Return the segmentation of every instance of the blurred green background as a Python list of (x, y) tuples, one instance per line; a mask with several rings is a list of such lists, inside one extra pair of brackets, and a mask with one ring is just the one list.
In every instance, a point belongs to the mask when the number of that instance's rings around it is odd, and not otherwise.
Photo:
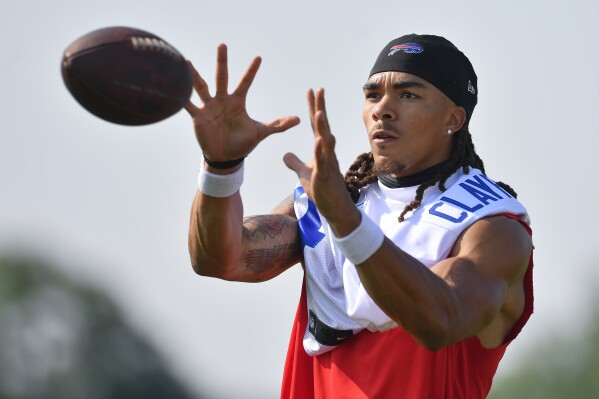
[[(527, 356), (523, 356), (519, 364), (506, 375), (496, 378), (488, 399), (582, 399), (599, 398), (599, 310), (591, 303), (588, 307), (589, 311), (586, 320), (580, 325), (570, 325), (571, 333), (566, 337), (550, 331), (534, 345), (526, 350)], [(509, 356), (509, 347), (505, 356)]]
[(46, 398), (69, 399), (121, 398), (142, 399), (165, 398), (182, 399), (195, 397), (170, 372), (155, 349), (139, 334), (126, 324), (119, 311), (109, 297), (97, 290), (68, 279), (42, 260), (20, 255), (0, 255), (0, 398), (13, 399)]
[[(167, 398), (176, 399), (208, 397), (192, 391), (174, 376), (156, 349), (152, 347), (142, 335), (127, 324), (113, 301), (98, 289), (66, 277), (54, 265), (30, 255), (0, 254), (0, 399), (57, 398), (67, 399), (122, 398)], [(527, 350), (528, 355), (519, 365), (496, 380), (489, 399), (585, 399), (599, 397), (599, 311), (591, 306), (588, 321), (578, 333), (578, 339), (566, 338), (548, 331), (545, 337)]]

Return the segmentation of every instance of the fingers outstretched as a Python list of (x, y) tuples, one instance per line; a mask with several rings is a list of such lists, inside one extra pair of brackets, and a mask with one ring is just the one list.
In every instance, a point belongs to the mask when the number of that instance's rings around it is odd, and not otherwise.
[(293, 153), (286, 153), (283, 158), (283, 160), (286, 166), (291, 170), (295, 172), (299, 177), (301, 169), (307, 166), (306, 165), (306, 164), (302, 161)]
[(315, 92), (311, 89), (309, 90), (307, 96), (311, 125), (315, 137), (326, 135), (330, 135), (330, 130), (326, 110), (324, 94), (324, 89), (320, 88)]
[(283, 132), (299, 124), (300, 122), (300, 118), (296, 116), (288, 116), (284, 117), (278, 118), (271, 122), (267, 124), (261, 124), (259, 129), (259, 133), (261, 140), (272, 134), (279, 133)]
[(228, 65), (227, 46), (224, 44), (220, 44), (217, 48), (217, 56), (216, 79), (216, 88), (215, 97), (227, 96), (228, 92)]
[(208, 85), (198, 72), (193, 65), (191, 61), (187, 61), (189, 67), (191, 71), (193, 79), (193, 85), (196, 92), (200, 98), (202, 102), (206, 103), (211, 99), (210, 95)]
[(261, 57), (257, 57), (252, 60), (250, 65), (241, 79), (236, 89), (233, 94), (237, 95), (245, 99), (250, 88), (261, 64)]

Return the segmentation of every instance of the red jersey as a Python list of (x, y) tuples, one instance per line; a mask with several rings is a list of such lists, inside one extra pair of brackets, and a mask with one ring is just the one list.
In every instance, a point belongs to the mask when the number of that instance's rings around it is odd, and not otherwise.
[[(281, 393), (281, 398), (290, 399), (394, 398), (409, 399), (470, 399), (485, 398), (490, 390), (493, 377), (509, 343), (517, 336), (533, 311), (532, 256), (524, 279), (525, 305), (523, 313), (502, 345), (492, 349), (483, 348), (477, 337), (469, 338), (436, 351), (431, 351), (418, 344), (401, 326), (384, 332), (363, 331), (331, 351), (314, 357), (307, 356), (303, 347), (303, 338), (308, 317), (304, 284), (294, 323), (286, 360)], [(529, 232), (530, 228), (522, 222)]]

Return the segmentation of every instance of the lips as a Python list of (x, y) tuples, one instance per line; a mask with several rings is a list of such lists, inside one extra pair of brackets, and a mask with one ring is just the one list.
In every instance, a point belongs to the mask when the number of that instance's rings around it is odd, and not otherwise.
[(374, 144), (384, 144), (389, 143), (398, 139), (398, 135), (396, 133), (385, 130), (376, 130), (371, 134), (371, 138)]

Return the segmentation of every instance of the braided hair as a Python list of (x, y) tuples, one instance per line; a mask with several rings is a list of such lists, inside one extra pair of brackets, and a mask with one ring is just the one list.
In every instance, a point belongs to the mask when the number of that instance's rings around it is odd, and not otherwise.
[[(456, 171), (461, 167), (464, 173), (469, 173), (471, 167), (476, 168), (485, 173), (484, 164), (481, 158), (476, 153), (472, 138), (467, 126), (464, 126), (462, 129), (454, 133), (452, 139), (452, 148), (448, 162), (429, 179), (423, 183), (417, 188), (414, 200), (406, 206), (398, 218), (399, 223), (404, 222), (404, 217), (409, 211), (413, 211), (421, 205), (424, 193), (426, 189), (438, 183), (440, 191), (446, 191), (445, 182)], [(377, 175), (373, 172), (374, 160), (372, 152), (360, 154), (345, 174), (345, 184), (354, 202), (357, 202), (360, 194), (360, 189), (368, 185), (377, 181)], [(516, 193), (509, 185), (501, 182), (496, 183), (514, 197), (518, 197)]]

